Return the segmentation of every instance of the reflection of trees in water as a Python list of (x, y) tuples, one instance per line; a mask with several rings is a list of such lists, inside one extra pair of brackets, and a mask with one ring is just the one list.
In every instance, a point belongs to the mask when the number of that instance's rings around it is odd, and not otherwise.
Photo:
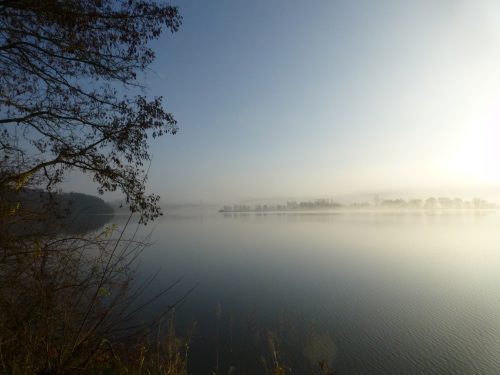
[(230, 213), (253, 212), (279, 212), (302, 211), (320, 211), (343, 210), (354, 210), (359, 209), (363, 210), (398, 209), (402, 209), (406, 210), (411, 209), (419, 210), (440, 209), (493, 209), (497, 208), (496, 203), (492, 203), (480, 198), (475, 198), (471, 201), (467, 201), (460, 198), (439, 197), (438, 199), (431, 197), (424, 200), (420, 199), (413, 199), (405, 200), (400, 198), (392, 200), (388, 199), (383, 199), (376, 195), (373, 200), (373, 205), (367, 202), (357, 202), (349, 204), (341, 204), (331, 199), (317, 199), (313, 201), (302, 202), (292, 201), (287, 201), (286, 205), (271, 206), (258, 204), (253, 208), (247, 205), (236, 205), (232, 206), (226, 205), (218, 212)]
[(354, 221), (377, 221), (382, 220), (386, 221), (419, 220), (433, 220), (437, 219), (444, 220), (447, 218), (474, 217), (484, 217), (498, 214), (495, 209), (473, 210), (395, 210), (389, 211), (377, 210), (357, 211), (353, 210), (349, 211), (327, 212), (274, 212), (264, 213), (254, 212), (250, 213), (228, 212), (224, 212), (222, 216), (225, 219), (230, 219), (242, 221), (248, 221), (252, 218), (258, 221), (270, 220), (275, 221), (295, 223), (307, 222), (316, 223), (330, 223), (349, 220)]
[(97, 230), (112, 222), (115, 216), (111, 214), (112, 215), (103, 215), (97, 214), (95, 215), (79, 215), (69, 219), (68, 227), (69, 231), (73, 233), (80, 232), (85, 232), (91, 230)]
[(107, 224), (111, 223), (115, 216), (113, 215), (79, 215), (56, 218), (50, 221), (21, 221), (18, 223), (11, 224), (9, 231), (11, 235), (36, 236), (40, 235), (85, 233), (101, 229)]

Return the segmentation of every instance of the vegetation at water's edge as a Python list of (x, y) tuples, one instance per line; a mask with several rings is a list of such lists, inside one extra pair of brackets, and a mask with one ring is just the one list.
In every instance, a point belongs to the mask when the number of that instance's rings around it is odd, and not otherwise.
[(419, 199), (413, 199), (405, 200), (401, 199), (389, 200), (383, 200), (376, 196), (373, 204), (366, 202), (343, 205), (330, 199), (319, 199), (303, 202), (289, 201), (285, 204), (281, 205), (257, 205), (252, 208), (246, 204), (242, 205), (224, 206), (219, 212), (251, 212), (280, 211), (320, 210), (341, 209), (436, 209), (493, 209), (498, 207), (495, 203), (490, 203), (483, 199), (479, 198), (475, 198), (469, 201), (458, 198), (439, 197), (439, 198), (430, 197), (425, 200)]

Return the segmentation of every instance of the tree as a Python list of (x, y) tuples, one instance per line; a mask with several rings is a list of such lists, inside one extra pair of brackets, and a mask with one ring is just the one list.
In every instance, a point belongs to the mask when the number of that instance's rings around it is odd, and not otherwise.
[(441, 197), (437, 199), (442, 208), (451, 208), (453, 205), (453, 200), (447, 197)]
[(433, 197), (429, 197), (429, 198), (425, 200), (425, 207), (428, 208), (435, 208), (437, 204), (437, 200)]
[[(150, 297), (144, 304), (136, 300), (143, 294), (156, 276), (152, 274), (139, 284), (134, 284), (137, 274), (137, 261), (143, 249), (149, 245), (149, 236), (140, 240), (113, 225), (100, 231), (74, 234), (47, 233), (24, 236), (10, 236), (7, 241), (0, 235), (0, 335), (0, 374), (62, 374), (130, 373), (118, 370), (123, 367), (136, 367), (127, 354), (131, 352), (144, 352), (148, 334), (161, 320), (170, 316), (173, 311), (182, 301), (183, 297), (160, 310), (155, 318), (140, 322), (138, 317), (150, 303), (162, 297), (175, 283)], [(161, 373), (158, 369), (148, 372), (146, 368), (143, 373)], [(165, 366), (172, 359), (163, 357)]]
[(157, 195), (146, 195), (144, 185), (145, 178), (144, 163), (150, 160), (147, 139), (178, 132), (177, 124), (172, 115), (163, 109), (161, 97), (146, 98), (145, 85), (138, 80), (138, 73), (145, 72), (156, 56), (146, 43), (160, 36), (164, 28), (174, 32), (178, 30), (182, 20), (177, 7), (156, 3), (150, 0), (0, 0), (0, 151), (0, 188), (5, 190), (27, 186), (42, 186), (50, 192), (67, 171), (76, 170), (92, 174), (100, 194), (109, 191), (121, 190), (125, 195), (131, 211), (141, 213), (141, 221), (146, 222), (160, 215)]
[[(155, 295), (142, 305), (134, 300), (155, 276), (134, 287), (135, 269), (134, 262), (148, 241), (131, 237), (111, 226), (100, 233), (90, 231), (74, 232), (61, 230), (67, 202), (53, 191), (68, 171), (77, 170), (92, 174), (100, 192), (119, 190), (124, 192), (132, 212), (140, 212), (143, 224), (161, 214), (157, 204), (159, 196), (146, 194), (144, 186), (146, 175), (143, 165), (149, 161), (147, 138), (177, 133), (177, 124), (172, 115), (163, 109), (161, 97), (147, 98), (145, 85), (139, 81), (138, 74), (146, 72), (155, 55), (146, 43), (159, 37), (165, 28), (177, 32), (182, 20), (177, 8), (147, 0), (0, 0), (0, 346), (0, 373), (89, 373), (98, 369), (104, 355), (118, 365), (123, 362), (126, 346), (145, 333), (144, 326), (137, 326), (137, 313), (162, 294)], [(170, 312), (168, 308), (159, 314), (160, 319)], [(146, 328), (158, 321), (154, 319), (146, 323)]]

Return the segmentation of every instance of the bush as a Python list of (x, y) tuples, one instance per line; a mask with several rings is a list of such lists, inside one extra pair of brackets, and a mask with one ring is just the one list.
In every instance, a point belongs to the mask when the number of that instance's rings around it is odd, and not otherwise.
[[(107, 367), (117, 369), (125, 364), (125, 359), (132, 348), (144, 347), (148, 333), (155, 324), (169, 314), (177, 303), (173, 304), (154, 319), (138, 325), (138, 316), (149, 303), (163, 295), (169, 288), (149, 300), (146, 304), (138, 305), (135, 299), (148, 287), (155, 275), (148, 277), (138, 285), (134, 285), (137, 272), (135, 265), (139, 255), (149, 244), (149, 236), (141, 240), (137, 239), (137, 230), (128, 237), (125, 233), (126, 226), (121, 232), (114, 224), (103, 230), (76, 234), (45, 231), (41, 220), (37, 230), (20, 232), (19, 224), (28, 225), (30, 218), (41, 218), (40, 211), (31, 213), (19, 208), (3, 211), (1, 216), (0, 271), (0, 371), (7, 374), (58, 374), (102, 371), (104, 361)], [(52, 218), (48, 225), (53, 226), (56, 218)], [(10, 230), (14, 224), (19, 225), (15, 231)], [(50, 209), (46, 208), (46, 215), (50, 218)], [(10, 207), (14, 203), (7, 201), (6, 205)]]

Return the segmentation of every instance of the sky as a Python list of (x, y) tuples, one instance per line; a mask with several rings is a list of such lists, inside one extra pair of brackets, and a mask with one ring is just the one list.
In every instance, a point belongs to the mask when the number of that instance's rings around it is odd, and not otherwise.
[[(150, 141), (152, 160), (147, 189), (161, 196), (164, 203), (232, 204), (249, 199), (272, 198), (289, 199), (336, 198), (359, 194), (425, 198), (429, 194), (455, 195), (467, 199), (482, 194), (500, 196), (500, 31), (500, 2), (491, 0), (390, 0), (314, 1), (256, 0), (249, 2), (229, 0), (212, 1), (180, 0), (169, 3), (179, 7), (184, 22), (177, 33), (166, 33), (151, 45), (157, 56), (145, 78), (151, 96), (163, 96), (164, 107), (178, 120), (179, 132), (174, 136), (169, 135)], [(68, 177), (67, 190), (96, 194), (96, 187), (89, 178), (74, 174)]]

